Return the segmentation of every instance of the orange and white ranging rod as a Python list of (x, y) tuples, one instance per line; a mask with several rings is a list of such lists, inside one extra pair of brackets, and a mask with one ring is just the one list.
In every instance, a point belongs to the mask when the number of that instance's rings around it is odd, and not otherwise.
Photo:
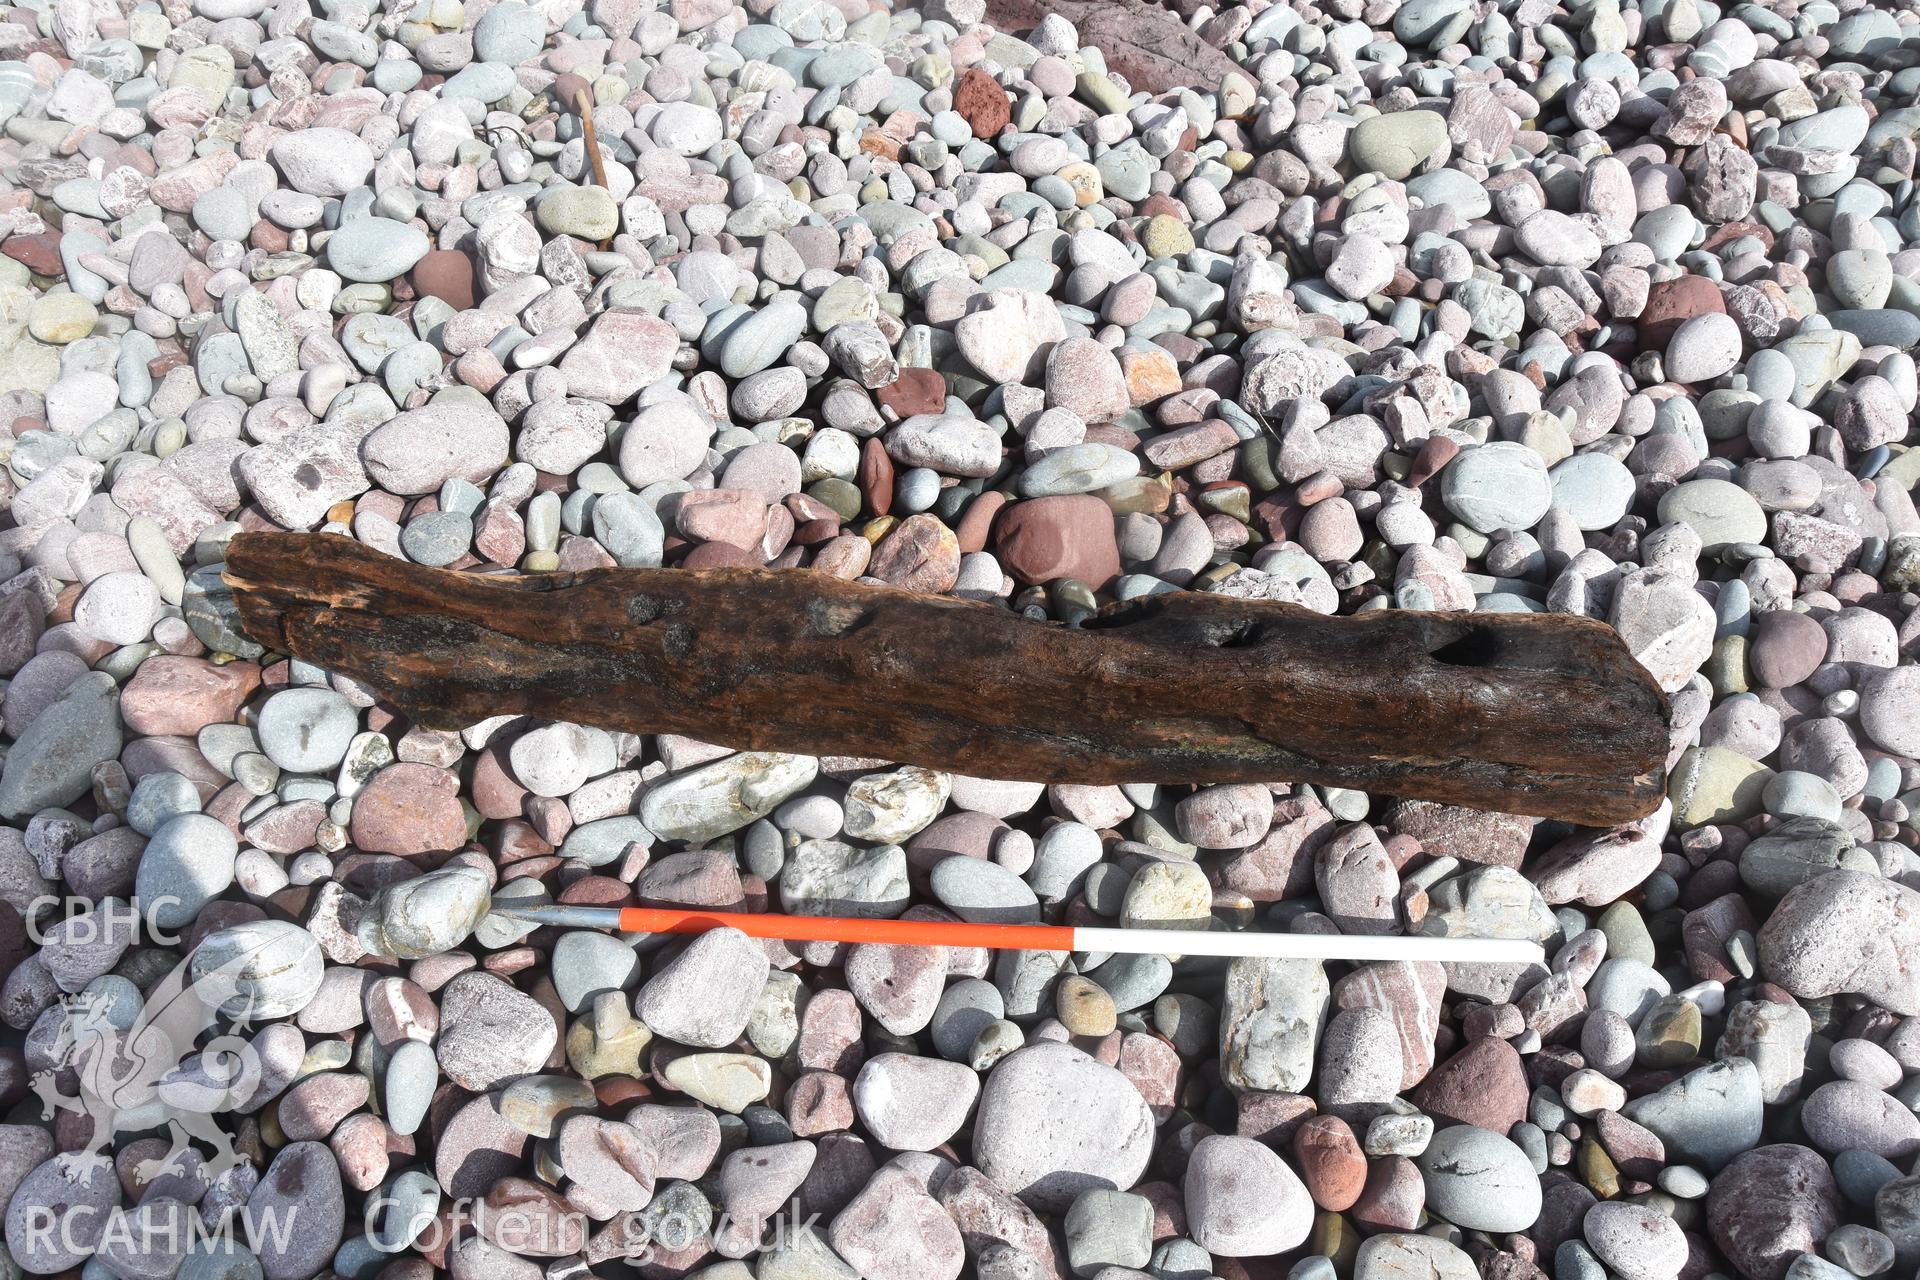
[(683, 908), (605, 907), (558, 904), (498, 904), (494, 909), (499, 915), (536, 924), (630, 932), (692, 934), (727, 926), (753, 937), (779, 940), (1076, 952), (1131, 953), (1355, 961), (1419, 961), (1530, 964), (1544, 963), (1542, 947), (1526, 940), (1086, 927), (813, 916), (709, 911)]

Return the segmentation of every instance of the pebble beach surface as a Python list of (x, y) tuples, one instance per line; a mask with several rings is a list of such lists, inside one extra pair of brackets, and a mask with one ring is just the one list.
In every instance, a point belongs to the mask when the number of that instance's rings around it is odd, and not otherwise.
[[(1845, 0), (1328, 0), (1183, 7), (1202, 64), (1185, 81), (1038, 8), (990, 23), (984, 0), (893, 12), (878, 0), (17, 0), (0, 15), (0, 1176), (7, 1275), (89, 1280), (656, 1280), (1278, 1280), (1846, 1280), (1920, 1269), (1920, 447), (1909, 447), (1920, 336), (1920, 10)], [(1347, 613), (1379, 608), (1557, 612), (1607, 621), (1671, 696), (1668, 803), (1638, 826), (1605, 831), (1305, 785), (1046, 786), (895, 766), (878, 738), (857, 758), (815, 759), (500, 717), (449, 733), (413, 726), (367, 688), (249, 642), (219, 577), (225, 541), (264, 528), (320, 529), (432, 567), (543, 574), (615, 566), (799, 566), (1074, 622), (1110, 600), (1192, 589)], [(487, 911), (489, 897), (894, 917), (1529, 938), (1548, 965), (1342, 964), (692, 940), (533, 929)], [(143, 1030), (187, 981), (207, 1008), (156, 1056)]]

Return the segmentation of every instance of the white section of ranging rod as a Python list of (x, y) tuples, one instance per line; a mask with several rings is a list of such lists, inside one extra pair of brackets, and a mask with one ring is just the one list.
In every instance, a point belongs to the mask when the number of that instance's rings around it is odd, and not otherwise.
[(1199, 931), (1078, 927), (1074, 930), (1075, 950), (1081, 951), (1356, 961), (1428, 961), (1448, 963), (1545, 964), (1543, 947), (1526, 940), (1408, 936)]

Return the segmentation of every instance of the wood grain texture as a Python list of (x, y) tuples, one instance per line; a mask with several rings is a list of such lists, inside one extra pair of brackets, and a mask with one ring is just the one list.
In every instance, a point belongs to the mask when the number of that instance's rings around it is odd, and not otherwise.
[(1334, 619), (1295, 606), (1196, 593), (1162, 594), (1106, 610), (1079, 629), (1032, 621), (995, 606), (862, 585), (800, 570), (611, 570), (520, 577), (423, 569), (334, 535), (248, 533), (231, 541), (225, 569), (247, 631), (259, 643), (362, 681), (420, 723), (446, 729), (513, 712), (642, 733), (673, 732), (740, 749), (874, 756), (985, 777), (1087, 783), (1305, 781), (1602, 826), (1649, 814), (1663, 796), (1667, 699), (1608, 626), (1578, 617), (1381, 611)]

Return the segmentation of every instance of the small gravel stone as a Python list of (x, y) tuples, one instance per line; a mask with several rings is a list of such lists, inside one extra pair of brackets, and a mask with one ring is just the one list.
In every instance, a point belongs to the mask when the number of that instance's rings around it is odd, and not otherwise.
[(1591, 1207), (1583, 1220), (1582, 1229), (1586, 1242), (1608, 1267), (1627, 1280), (1667, 1280), (1678, 1275), (1688, 1259), (1688, 1247), (1684, 1231), (1674, 1219), (1652, 1207), (1607, 1201)]
[(1442, 472), (1442, 499), (1449, 511), (1475, 531), (1487, 534), (1502, 529), (1529, 529), (1544, 515), (1555, 498), (1552, 481), (1539, 455), (1522, 444), (1502, 442), (1465, 450)]
[(731, 929), (718, 929), (699, 935), (677, 956), (646, 982), (635, 1001), (636, 1014), (656, 1033), (679, 1043), (708, 1048), (724, 1048), (737, 1040), (745, 1028), (769, 972), (766, 954), (741, 932)]
[(460, 975), (447, 985), (440, 998), (442, 1033), (435, 1047), (441, 1070), (460, 1087), (481, 1093), (508, 1079), (538, 1071), (558, 1040), (552, 1017), (541, 1005), (492, 974), (474, 972)]
[(237, 924), (205, 936), (192, 955), (191, 974), (198, 997), (231, 1016), (279, 1018), (301, 1011), (319, 991), (324, 967), (319, 947), (309, 932), (285, 921), (257, 920)]
[(256, 731), (262, 752), (283, 770), (292, 773), (318, 773), (335, 768), (345, 757), (347, 748), (360, 726), (358, 715), (343, 696), (329, 689), (297, 688), (277, 693), (262, 706)]
[(648, 829), (663, 839), (704, 840), (733, 831), (771, 813), (784, 800), (809, 785), (818, 773), (818, 762), (810, 757), (764, 752), (744, 752), (661, 781), (647, 790), (638, 813)]
[(1226, 1257), (1262, 1256), (1291, 1250), (1305, 1240), (1313, 1224), (1313, 1203), (1297, 1175), (1270, 1149), (1251, 1139), (1217, 1134), (1202, 1139), (1188, 1160), (1185, 1200), (1187, 1220), (1195, 1242), (1214, 1255)]
[(199, 812), (185, 812), (169, 818), (153, 830), (140, 857), (135, 888), (136, 899), (146, 919), (161, 929), (177, 929), (192, 923), (203, 909), (233, 883), (239, 844), (231, 830), (219, 820)]
[(1124, 1190), (1133, 1186), (1147, 1166), (1154, 1125), (1143, 1098), (1125, 1075), (1066, 1045), (1041, 1041), (1006, 1056), (987, 1074), (974, 1123), (973, 1146), (978, 1167), (990, 1178), (1037, 1208), (1063, 1212), (1083, 1190), (1101, 1187)]
[(1540, 1184), (1524, 1152), (1502, 1135), (1467, 1124), (1438, 1130), (1427, 1147), (1415, 1160), (1426, 1180), (1427, 1202), (1438, 1214), (1464, 1229), (1490, 1231), (1525, 1231), (1540, 1215), (1542, 1202)]
[(964, 1123), (980, 1091), (979, 1077), (963, 1064), (891, 1052), (868, 1059), (853, 1081), (852, 1098), (859, 1120), (883, 1146), (900, 1151), (930, 1151), (951, 1139)]

